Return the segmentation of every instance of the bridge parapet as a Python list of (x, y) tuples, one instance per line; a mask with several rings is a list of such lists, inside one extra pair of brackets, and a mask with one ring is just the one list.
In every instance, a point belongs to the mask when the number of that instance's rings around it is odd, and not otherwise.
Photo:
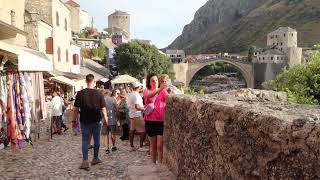
[(252, 63), (247, 60), (247, 59), (231, 58), (230, 58), (222, 56), (216, 56), (218, 57), (208, 58), (203, 58), (197, 59), (194, 61), (188, 62), (191, 64), (205, 63), (213, 61), (221, 60), (230, 61), (239, 62), (247, 64), (251, 64)]

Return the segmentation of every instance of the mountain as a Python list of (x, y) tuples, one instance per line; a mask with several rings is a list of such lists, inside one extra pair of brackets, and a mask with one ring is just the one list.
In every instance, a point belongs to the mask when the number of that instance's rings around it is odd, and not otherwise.
[(197, 11), (192, 22), (184, 27), (182, 34), (173, 41), (166, 49), (185, 49), (187, 54), (209, 53), (222, 52), (242, 52), (247, 50), (250, 45), (261, 47), (266, 46), (266, 35), (271, 32), (282, 26), (288, 26), (298, 31), (298, 46), (303, 47), (311, 46), (320, 42), (320, 0), (208, 0), (208, 2)]

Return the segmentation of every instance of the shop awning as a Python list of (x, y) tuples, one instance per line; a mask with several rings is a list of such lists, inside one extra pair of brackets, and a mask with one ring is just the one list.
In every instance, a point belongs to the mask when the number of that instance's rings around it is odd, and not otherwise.
[(0, 42), (0, 50), (8, 52), (16, 55), (17, 56), (18, 64), (18, 70), (21, 71), (51, 71), (53, 70), (53, 66), (49, 59), (45, 56), (45, 54), (35, 50), (22, 46), (11, 44), (1, 41)]
[(68, 77), (62, 76), (58, 76), (50, 78), (50, 80), (63, 84), (65, 84), (69, 86), (73, 86), (72, 87), (76, 85), (76, 82), (72, 80), (67, 78)]

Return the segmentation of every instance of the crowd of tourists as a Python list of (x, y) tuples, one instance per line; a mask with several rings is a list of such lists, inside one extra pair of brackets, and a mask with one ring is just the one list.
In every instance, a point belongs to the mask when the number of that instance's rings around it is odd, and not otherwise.
[[(102, 162), (99, 158), (100, 138), (102, 136), (104, 147), (104, 152), (108, 154), (117, 150), (116, 141), (116, 133), (122, 131), (120, 139), (124, 141), (129, 140), (132, 151), (141, 151), (150, 153), (152, 163), (161, 165), (163, 156), (163, 143), (164, 121), (164, 116), (166, 104), (166, 95), (175, 91), (170, 90), (169, 79), (168, 75), (160, 75), (152, 74), (148, 75), (146, 82), (146, 86), (145, 90), (139, 81), (133, 83), (125, 88), (122, 88), (110, 90), (106, 89), (100, 89), (95, 86), (94, 76), (91, 74), (86, 75), (87, 88), (76, 93), (76, 98), (71, 100), (73, 104), (72, 124), (73, 132), (77, 134), (81, 133), (82, 139), (82, 150), (83, 160), (79, 169), (89, 170), (90, 166), (98, 164)], [(60, 133), (63, 127), (65, 132), (68, 129), (63, 122), (62, 117), (63, 115), (60, 111), (54, 114), (54, 121), (57, 122), (56, 127), (56, 133)], [(93, 160), (89, 164), (88, 157), (88, 150), (93, 147)], [(135, 147), (134, 140), (135, 135), (139, 137), (139, 144)], [(58, 95), (55, 91), (53, 100), (58, 105)], [(94, 145), (90, 145), (92, 139)], [(147, 142), (150, 146), (145, 146)], [(62, 102), (62, 97), (59, 101)]]

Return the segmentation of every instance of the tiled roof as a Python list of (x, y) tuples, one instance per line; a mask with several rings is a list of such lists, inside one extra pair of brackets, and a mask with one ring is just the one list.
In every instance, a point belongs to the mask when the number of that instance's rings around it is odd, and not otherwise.
[(281, 55), (285, 55), (283, 52), (277, 49), (267, 49), (269, 50), (265, 50), (262, 54), (266, 54)]
[(67, 4), (73, 7), (80, 7), (80, 5), (74, 1), (72, 0), (70, 0), (64, 3)]
[(101, 75), (101, 76), (108, 77), (111, 75), (110, 70), (105, 67), (94, 61), (89, 59), (83, 59), (83, 63), (82, 67), (86, 67), (95, 72)]

